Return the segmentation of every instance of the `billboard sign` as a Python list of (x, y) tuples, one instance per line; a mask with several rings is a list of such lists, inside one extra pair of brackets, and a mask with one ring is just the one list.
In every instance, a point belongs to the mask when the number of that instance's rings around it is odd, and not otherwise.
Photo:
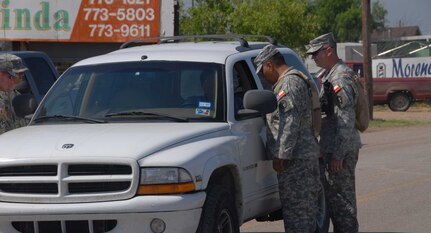
[(4, 41), (47, 41), (70, 42), (123, 42), (135, 39), (158, 37), (160, 36), (161, 15), (161, 0), (30, 0), (0, 0), (0, 38), (2, 37)]
[(373, 70), (373, 77), (384, 78), (410, 78), (431, 77), (431, 57), (414, 57), (410, 58), (397, 58), (377, 59), (373, 59), (372, 61), (374, 69)]

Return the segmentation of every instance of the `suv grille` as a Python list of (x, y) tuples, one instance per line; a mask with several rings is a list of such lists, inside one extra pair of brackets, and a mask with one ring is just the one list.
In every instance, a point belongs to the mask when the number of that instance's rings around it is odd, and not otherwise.
[(36, 194), (57, 194), (58, 192), (58, 188), (57, 184), (53, 183), (42, 184), (34, 183), (12, 183), (10, 184), (0, 184), (0, 190), (3, 192), (12, 193), (25, 194), (29, 193)]
[(130, 187), (130, 182), (95, 182), (91, 183), (73, 183), (69, 184), (69, 192), (72, 193), (76, 194), (81, 193), (88, 193), (109, 192), (113, 192), (117, 191), (126, 190)]
[(57, 166), (55, 165), (30, 165), (26, 166), (18, 166), (0, 167), (0, 176), (56, 176), (57, 174)]
[(112, 175), (131, 174), (132, 170), (130, 166), (122, 165), (70, 165), (68, 169), (69, 176), (70, 175)]
[(103, 233), (108, 232), (114, 229), (117, 224), (117, 220), (95, 220), (91, 221), (38, 221), (40, 222), (22, 221), (12, 222), (12, 226), (19, 232), (24, 233), (35, 233), (37, 232), (44, 233)]
[(99, 195), (104, 194), (113, 198), (117, 199), (120, 195), (130, 191), (137, 179), (134, 176), (133, 167), (128, 164), (90, 164), (63, 163), (59, 164), (39, 165), (22, 165), (24, 166), (15, 165), (0, 167), (0, 200), (7, 200), (12, 201), (18, 199), (13, 199), (14, 194), (26, 195), (20, 198), (39, 198), (40, 203), (47, 199), (51, 198), (51, 201), (45, 201), (48, 203), (53, 203), (52, 199), (57, 199), (53, 202), (67, 202), (73, 201), (74, 196), (98, 196), (98, 201), (106, 201)]

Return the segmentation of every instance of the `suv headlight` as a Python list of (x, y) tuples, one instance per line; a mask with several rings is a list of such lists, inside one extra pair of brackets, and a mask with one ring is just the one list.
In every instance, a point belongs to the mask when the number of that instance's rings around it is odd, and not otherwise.
[(195, 190), (195, 186), (193, 180), (191, 176), (185, 169), (181, 168), (142, 168), (141, 171), (140, 185), (138, 191), (138, 195), (170, 194), (174, 194), (190, 192)]

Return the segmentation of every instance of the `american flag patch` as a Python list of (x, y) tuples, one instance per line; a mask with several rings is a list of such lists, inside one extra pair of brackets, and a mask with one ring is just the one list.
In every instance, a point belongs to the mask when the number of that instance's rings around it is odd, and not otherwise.
[(338, 85), (335, 85), (334, 88), (334, 92), (336, 93), (340, 91), (341, 89), (342, 88)]
[(282, 91), (278, 93), (277, 98), (277, 102), (279, 100), (287, 94), (283, 91), (285, 90), (282, 90)]

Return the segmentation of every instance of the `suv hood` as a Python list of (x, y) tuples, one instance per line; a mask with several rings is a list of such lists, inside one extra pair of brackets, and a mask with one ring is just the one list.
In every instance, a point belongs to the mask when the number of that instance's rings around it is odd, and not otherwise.
[(57, 125), (37, 125), (20, 128), (6, 133), (0, 136), (0, 158), (10, 159), (11, 158), (29, 158), (34, 157), (41, 158), (64, 156), (68, 157), (73, 156), (96, 156), (139, 159), (153, 153), (175, 144), (214, 132), (225, 130), (229, 127), (227, 123), (137, 123), (130, 124), (128, 123), (118, 123), (116, 124), (79, 124)]

